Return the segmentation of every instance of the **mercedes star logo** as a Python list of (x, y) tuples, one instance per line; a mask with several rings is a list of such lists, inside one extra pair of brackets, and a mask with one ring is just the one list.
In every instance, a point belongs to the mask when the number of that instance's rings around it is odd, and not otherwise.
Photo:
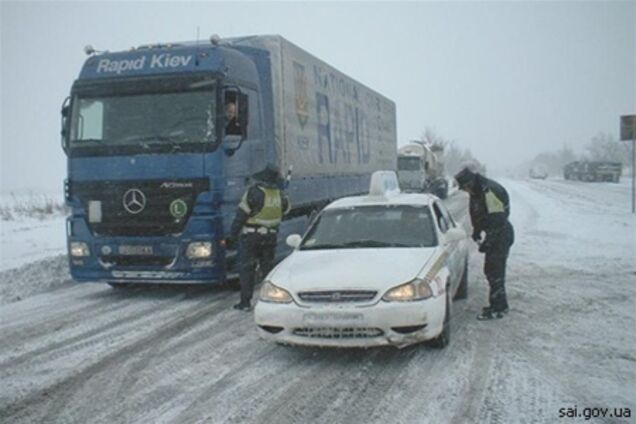
[(123, 197), (123, 205), (126, 211), (132, 214), (137, 214), (143, 211), (146, 205), (146, 198), (142, 191), (138, 189), (134, 188), (128, 190)]

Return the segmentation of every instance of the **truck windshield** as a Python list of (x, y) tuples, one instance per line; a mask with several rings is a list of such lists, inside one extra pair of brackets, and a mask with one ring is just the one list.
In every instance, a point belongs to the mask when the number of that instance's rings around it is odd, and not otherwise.
[(404, 170), (411, 171), (420, 170), (420, 158), (418, 157), (399, 157), (398, 160), (398, 170)]
[(215, 129), (216, 115), (215, 83), (211, 81), (199, 81), (187, 85), (179, 84), (170, 89), (144, 86), (144, 92), (136, 92), (128, 88), (120, 91), (116, 86), (107, 91), (102, 87), (98, 90), (78, 90), (73, 103), (70, 139), (71, 149), (84, 147), (96, 149), (105, 148), (110, 151), (122, 148), (130, 152), (147, 152), (163, 151), (188, 150), (194, 145), (215, 144), (217, 133)]
[(324, 211), (305, 236), (301, 245), (300, 250), (367, 248), (400, 247), (431, 247), (437, 245), (437, 239), (429, 207), (401, 206), (364, 206), (342, 209), (333, 209)]

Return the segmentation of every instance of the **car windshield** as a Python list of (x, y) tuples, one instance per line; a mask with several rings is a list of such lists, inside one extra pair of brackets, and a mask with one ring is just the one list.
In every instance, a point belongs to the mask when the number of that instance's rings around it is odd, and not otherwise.
[(199, 84), (182, 87), (176, 87), (172, 90), (157, 90), (153, 92), (114, 93), (102, 92), (96, 93), (92, 92), (78, 93), (73, 103), (71, 130), (71, 148), (107, 146), (114, 147), (137, 147), (150, 150), (157, 145), (170, 145), (178, 148), (180, 144), (191, 143), (209, 143), (215, 141), (215, 121), (216, 117), (215, 86), (212, 82), (206, 85)]
[(303, 240), (300, 250), (308, 250), (346, 248), (421, 247), (431, 247), (437, 245), (437, 239), (429, 208), (425, 206), (420, 207), (401, 205), (399, 206), (368, 206), (325, 210), (311, 227)]
[(406, 171), (413, 170), (420, 170), (420, 158), (418, 157), (399, 157), (398, 160), (398, 170), (408, 170)]

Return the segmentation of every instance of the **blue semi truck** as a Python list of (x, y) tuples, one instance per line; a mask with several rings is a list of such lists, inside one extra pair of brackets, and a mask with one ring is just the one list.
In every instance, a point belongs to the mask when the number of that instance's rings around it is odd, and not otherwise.
[[(62, 107), (62, 146), (68, 158), (64, 197), (72, 212), (67, 221), (69, 263), (73, 279), (82, 282), (107, 282), (114, 286), (137, 282), (170, 283), (223, 283), (234, 273), (235, 253), (227, 250), (224, 245), (237, 205), (253, 174), (273, 162), (283, 171), (294, 169), (287, 190), (293, 208), (280, 227), (279, 242), (289, 233), (301, 231), (311, 214), (335, 198), (366, 192), (372, 171), (397, 168), (395, 106), (390, 100), (350, 78), (281, 37), (272, 35), (220, 39), (214, 35), (209, 41), (148, 45), (121, 52), (97, 52), (87, 47), (89, 56)], [(234, 109), (232, 129), (228, 127), (230, 108)], [(284, 243), (279, 243), (278, 255), (285, 252)]]

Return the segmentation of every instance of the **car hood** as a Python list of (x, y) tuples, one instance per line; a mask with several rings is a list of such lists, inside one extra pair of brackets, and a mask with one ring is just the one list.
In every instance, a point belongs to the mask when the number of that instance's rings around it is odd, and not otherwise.
[(296, 250), (276, 267), (268, 277), (271, 282), (293, 292), (310, 290), (363, 289), (381, 291), (411, 280), (417, 276), (436, 251), (437, 247), (427, 248), (369, 248), (314, 250), (306, 251)]

